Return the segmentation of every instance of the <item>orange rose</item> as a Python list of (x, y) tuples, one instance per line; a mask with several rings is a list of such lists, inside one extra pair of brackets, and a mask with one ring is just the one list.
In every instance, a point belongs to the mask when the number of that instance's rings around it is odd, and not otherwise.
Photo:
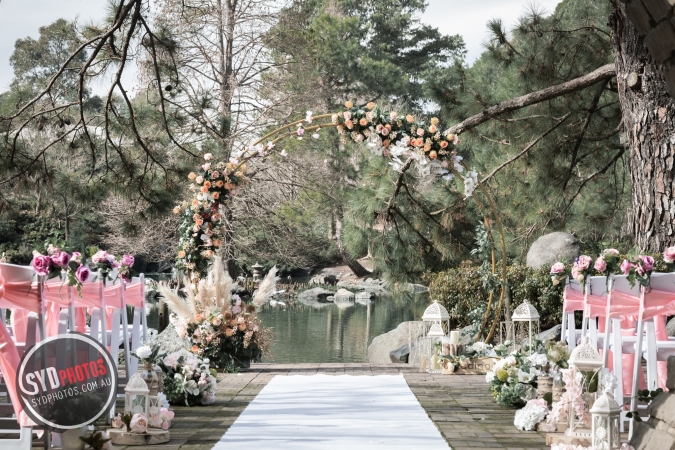
[(407, 122), (412, 123), (414, 122), (414, 116), (413, 116), (409, 114), (409, 115), (406, 116), (406, 118)]
[(440, 144), (441, 148), (446, 148), (448, 146), (448, 142), (446, 141), (441, 141)]
[(194, 353), (198, 353), (199, 349), (197, 346), (198, 345), (193, 345), (191, 351)]
[(197, 176), (194, 172), (190, 172), (188, 176), (188, 178), (190, 181), (194, 181), (195, 180)]
[(245, 331), (247, 326), (246, 327), (246, 323), (242, 323), (241, 325), (240, 323), (238, 327), (240, 331)]
[(392, 127), (391, 124), (386, 124), (384, 127), (390, 130), (391, 130)]
[(237, 319), (233, 319), (230, 321), (230, 325), (233, 327), (236, 327), (238, 323)]
[(221, 215), (218, 213), (214, 213), (212, 216), (212, 220), (214, 221), (218, 221), (220, 219)]
[(210, 189), (206, 186), (204, 186), (201, 188), (201, 192), (203, 193), (207, 193), (209, 190)]
[(220, 194), (218, 193), (220, 192), (213, 192), (212, 195), (214, 199), (218, 199)]
[(437, 153), (436, 151), (432, 151), (429, 153), (429, 157), (432, 159), (437, 159)]
[(199, 218), (200, 219), (195, 220), (195, 224), (198, 226), (204, 225), (203, 224), (203, 219)]
[(235, 188), (235, 186), (233, 184), (228, 182), (229, 183), (225, 183), (224, 187), (226, 188), (224, 189), (231, 190)]
[(375, 104), (374, 102), (369, 102), (368, 104), (367, 102), (366, 108), (370, 110), (374, 109), (376, 105)]
[(205, 187), (210, 188), (211, 186), (211, 182), (209, 181), (205, 181), (203, 185)]
[(437, 125), (439, 123), (439, 119), (435, 117), (433, 117), (430, 119), (430, 123), (434, 125)]
[(424, 143), (423, 139), (419, 138), (415, 140), (415, 142), (414, 146), (418, 147), (422, 147), (424, 144)]
[(223, 180), (218, 180), (215, 184), (217, 187), (222, 188), (224, 184)]
[(366, 118), (362, 118), (361, 120), (360, 118), (359, 124), (362, 126), (366, 126), (368, 124), (368, 120)]
[(430, 133), (434, 133), (438, 130), (437, 129), (436, 125), (432, 125), (434, 124), (430, 125), (428, 129)]
[(221, 240), (220, 239), (217, 239), (213, 240), (213, 245), (216, 247), (220, 247), (221, 244)]
[(203, 318), (202, 314), (198, 314), (196, 315), (195, 316), (195, 321), (198, 322), (202, 322)]
[(352, 129), (353, 128), (353, 124), (352, 120), (347, 120), (345, 123), (345, 125), (348, 129)]
[(232, 170), (235, 168), (235, 164), (231, 162), (229, 162), (226, 164), (226, 168)]
[(424, 145), (424, 150), (425, 152), (429, 152), (431, 149), (431, 144), (428, 143)]
[(455, 134), (451, 133), (450, 132), (447, 136), (446, 134), (446, 139), (449, 141), (453, 141), (455, 138)]
[(346, 101), (344, 105), (345, 105), (346, 108), (351, 108), (353, 107), (353, 103), (350, 101)]
[(227, 328), (225, 332), (225, 333), (227, 337), (231, 337), (233, 335), (234, 331), (233, 329), (229, 328)]
[(192, 206), (193, 208), (197, 208), (199, 205), (199, 201), (197, 200), (193, 200), (192, 202)]
[(183, 250), (179, 251), (178, 252), (178, 257), (182, 259), (185, 258), (186, 254), (185, 251), (181, 251)]
[(382, 144), (384, 147), (388, 147), (390, 144), (390, 140), (387, 139), (383, 141)]

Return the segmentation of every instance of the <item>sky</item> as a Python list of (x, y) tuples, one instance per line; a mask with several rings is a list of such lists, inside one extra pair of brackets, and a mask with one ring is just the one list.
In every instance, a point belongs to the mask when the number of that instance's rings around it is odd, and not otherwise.
[[(29, 36), (37, 39), (39, 27), (48, 25), (59, 18), (73, 19), (77, 18), (81, 23), (100, 20), (105, 16), (107, 0), (0, 0), (0, 92), (7, 89), (12, 79), (13, 73), (9, 60), (14, 48), (14, 44), (17, 39)], [(443, 34), (460, 34), (464, 39), (467, 50), (467, 63), (473, 62), (483, 51), (482, 43), (487, 39), (486, 21), (493, 18), (501, 18), (508, 27), (514, 25), (532, 0), (428, 0), (428, 7), (422, 17), (422, 21), (438, 28)], [(536, 0), (535, 4), (551, 14), (560, 0)]]

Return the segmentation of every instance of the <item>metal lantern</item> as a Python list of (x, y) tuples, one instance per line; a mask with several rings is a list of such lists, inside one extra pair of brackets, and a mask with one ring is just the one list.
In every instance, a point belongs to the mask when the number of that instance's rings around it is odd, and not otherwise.
[(606, 389), (600, 397), (596, 399), (590, 411), (592, 418), (592, 444), (594, 449), (599, 450), (616, 450), (621, 448), (619, 436), (619, 423), (621, 411), (621, 407), (616, 401), (610, 390)]
[[(438, 324), (441, 328), (444, 334), (450, 330), (450, 316), (446, 308), (435, 299), (425, 310), (422, 316), (422, 322), (411, 322), (409, 326), (409, 339), (408, 344), (411, 349), (416, 349), (409, 355), (409, 364), (419, 364), (420, 372), (426, 372), (429, 361), (428, 334), (434, 324)], [(413, 345), (421, 336), (422, 340), (422, 345)]]
[[(524, 344), (526, 341), (528, 345), (528, 355), (533, 354), (533, 337), (539, 333), (539, 314), (536, 308), (526, 300), (515, 309), (512, 315), (511, 321), (508, 325), (511, 329), (505, 333), (513, 338), (512, 350), (516, 350), (515, 346), (518, 343)], [(501, 342), (504, 343), (504, 336), (500, 333)], [(501, 330), (504, 331), (504, 325)]]
[(427, 358), (429, 362), (427, 370), (428, 373), (441, 373), (442, 371), (440, 360), (440, 351), (437, 351), (435, 344), (442, 341), (445, 336), (445, 332), (439, 322), (432, 325), (427, 335), (426, 341), (427, 353)]
[(141, 376), (140, 373), (135, 373), (128, 382), (125, 388), (125, 406), (124, 410), (125, 414), (130, 413), (134, 414), (139, 413), (147, 417), (148, 417), (149, 405), (149, 389), (147, 384)]
[[(572, 376), (576, 379), (577, 372), (594, 372), (595, 376), (599, 376), (598, 372), (602, 367), (602, 360), (596, 348), (591, 344), (589, 337), (583, 337), (581, 345), (577, 346), (572, 352), (568, 361)], [(592, 430), (586, 426), (582, 425), (581, 418), (577, 418), (575, 414), (574, 405), (574, 401), (568, 401), (568, 428), (565, 433), (567, 436), (584, 437), (591, 437)], [(588, 405), (592, 404), (595, 398), (595, 394), (588, 392), (588, 386), (582, 386), (582, 390), (581, 395), (584, 401)]]

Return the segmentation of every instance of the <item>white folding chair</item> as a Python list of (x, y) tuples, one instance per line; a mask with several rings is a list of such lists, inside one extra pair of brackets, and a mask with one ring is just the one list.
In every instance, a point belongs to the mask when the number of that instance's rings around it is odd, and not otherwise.
[(563, 312), (561, 338), (562, 341), (567, 341), (570, 352), (574, 349), (582, 333), (575, 328), (575, 319), (574, 315), (575, 311), (583, 311), (583, 292), (580, 284), (577, 280), (568, 278), (563, 295)]
[(592, 344), (599, 350), (604, 348), (604, 335), (598, 335), (598, 320), (604, 320), (608, 294), (607, 276), (595, 276), (588, 278), (588, 291), (584, 303), (584, 321), (587, 323), (585, 335), (589, 337)]
[[(147, 323), (145, 293), (145, 285), (144, 274), (140, 274), (139, 278), (133, 278), (131, 283), (124, 285), (125, 293), (125, 300), (127, 305), (133, 306), (133, 322), (131, 328), (131, 351), (135, 351), (139, 347), (141, 342), (147, 342)], [(128, 366), (129, 373), (135, 373), (138, 369), (138, 362), (136, 358), (132, 358), (132, 361), (129, 361)]]

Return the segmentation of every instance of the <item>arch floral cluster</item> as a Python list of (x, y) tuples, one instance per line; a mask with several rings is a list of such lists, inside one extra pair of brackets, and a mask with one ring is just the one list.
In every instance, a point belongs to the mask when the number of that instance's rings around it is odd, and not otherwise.
[[(438, 176), (447, 181), (452, 181), (455, 175), (464, 172), (462, 157), (457, 155), (456, 148), (461, 142), (456, 134), (442, 131), (438, 118), (432, 117), (428, 123), (418, 121), (411, 114), (401, 117), (395, 112), (383, 111), (373, 101), (362, 107), (355, 106), (348, 100), (343, 111), (314, 117), (308, 110), (305, 119), (287, 125), (267, 135), (246, 149), (234, 152), (229, 161), (212, 163), (212, 154), (206, 154), (199, 173), (190, 173), (188, 177), (195, 196), (191, 202), (185, 202), (174, 209), (174, 214), (182, 214), (183, 218), (179, 226), (179, 244), (177, 252), (176, 266), (190, 273), (204, 275), (217, 250), (223, 242), (224, 228), (220, 207), (236, 194), (238, 189), (249, 181), (246, 176), (248, 160), (257, 157), (264, 157), (274, 152), (278, 141), (293, 137), (302, 140), (307, 131), (313, 131), (312, 137), (318, 139), (322, 128), (335, 127), (344, 143), (351, 140), (357, 143), (365, 142), (373, 154), (389, 158), (393, 169), (402, 174), (413, 164), (421, 177)], [(462, 179), (465, 197), (471, 197), (478, 183), (477, 172), (469, 169)], [(329, 118), (330, 122), (320, 123), (321, 119)], [(291, 129), (288, 133), (278, 136), (280, 132)], [(265, 144), (261, 143), (269, 137), (274, 137)], [(288, 156), (283, 149), (279, 155)]]

